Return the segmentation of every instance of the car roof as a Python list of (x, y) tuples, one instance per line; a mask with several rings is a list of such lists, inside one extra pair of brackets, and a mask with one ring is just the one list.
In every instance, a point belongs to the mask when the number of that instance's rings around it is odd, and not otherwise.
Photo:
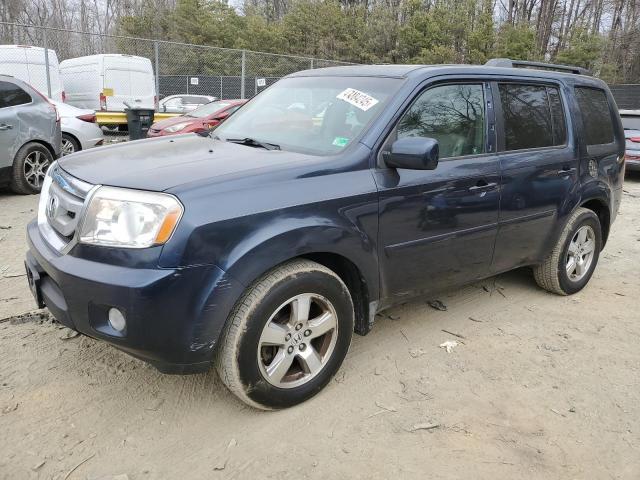
[(0, 80), (14, 83), (20, 86), (25, 89), (32, 90), (34, 89), (31, 85), (24, 81), (16, 77), (9, 75), (4, 74), (0, 74)]
[(560, 80), (565, 79), (572, 79), (580, 83), (591, 84), (604, 84), (599, 80), (590, 76), (544, 69), (528, 68), (516, 68), (476, 65), (442, 64), (436, 65), (354, 65), (331, 67), (300, 71), (289, 75), (289, 77), (314, 76), (358, 76), (404, 78), (428, 77), (440, 74), (472, 74), (477, 75), (514, 76)]

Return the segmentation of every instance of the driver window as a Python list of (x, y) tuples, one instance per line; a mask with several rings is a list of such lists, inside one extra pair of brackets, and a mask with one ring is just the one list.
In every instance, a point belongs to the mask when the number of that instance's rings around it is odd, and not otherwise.
[(439, 143), (440, 159), (485, 153), (485, 121), (483, 84), (452, 84), (430, 88), (422, 93), (403, 116), (397, 125), (393, 136), (397, 139), (408, 137), (427, 137), (436, 139)]

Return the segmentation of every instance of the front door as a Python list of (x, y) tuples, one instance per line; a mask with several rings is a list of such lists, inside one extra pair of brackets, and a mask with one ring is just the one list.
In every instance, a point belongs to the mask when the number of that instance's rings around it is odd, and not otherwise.
[[(382, 290), (385, 296), (398, 298), (435, 290), (462, 283), (487, 275), (491, 261), (497, 227), (499, 196), (499, 168), (493, 145), (493, 115), (489, 86), (480, 81), (471, 83), (440, 84), (422, 91), (403, 115), (382, 147), (378, 168), (375, 172), (379, 191), (379, 252)], [(429, 171), (386, 168), (384, 158), (394, 140), (409, 136), (429, 137), (439, 141), (440, 159), (437, 169)]]

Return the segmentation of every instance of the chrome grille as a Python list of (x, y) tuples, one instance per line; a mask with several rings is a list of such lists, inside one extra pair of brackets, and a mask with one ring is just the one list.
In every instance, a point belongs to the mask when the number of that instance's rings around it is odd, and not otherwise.
[(49, 185), (43, 188), (38, 215), (38, 221), (42, 235), (48, 243), (58, 251), (62, 251), (71, 247), (74, 240), (77, 227), (82, 215), (85, 202), (94, 186), (70, 175), (60, 168), (58, 164), (54, 163), (51, 168)]

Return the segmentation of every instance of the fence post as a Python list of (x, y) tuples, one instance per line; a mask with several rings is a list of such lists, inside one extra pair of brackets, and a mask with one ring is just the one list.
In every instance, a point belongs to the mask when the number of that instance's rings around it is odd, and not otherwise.
[(246, 56), (246, 51), (242, 49), (241, 66), (241, 99), (245, 99), (245, 78)]
[(314, 60), (312, 57), (310, 60), (310, 69), (314, 69)]
[(42, 29), (43, 33), (44, 52), (45, 58), (45, 68), (47, 87), (47, 95), (50, 99), (52, 96), (51, 86), (50, 69), (48, 47), (47, 28), (45, 27)]
[(160, 98), (159, 73), (159, 51), (158, 42), (154, 40), (154, 52), (155, 66), (154, 70), (155, 76), (155, 81), (156, 95), (158, 99)]

